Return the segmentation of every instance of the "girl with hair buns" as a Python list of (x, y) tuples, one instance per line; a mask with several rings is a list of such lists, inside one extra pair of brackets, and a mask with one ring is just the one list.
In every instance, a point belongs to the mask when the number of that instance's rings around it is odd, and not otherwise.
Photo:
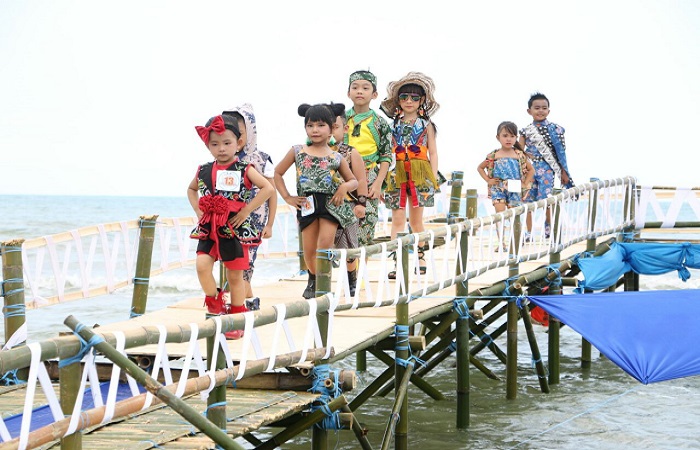
[[(303, 117), (307, 136), (306, 145), (296, 145), (291, 148), (277, 166), (275, 170), (275, 183), (280, 194), (286, 203), (297, 209), (297, 217), (302, 235), (304, 259), (308, 269), (309, 280), (302, 296), (307, 299), (315, 296), (316, 284), (316, 249), (333, 248), (337, 228), (350, 226), (357, 221), (353, 211), (344, 200), (346, 195), (357, 188), (358, 183), (346, 160), (330, 147), (336, 144), (332, 134), (337, 115), (331, 108), (344, 108), (344, 105), (315, 105), (301, 104), (298, 109), (298, 114)], [(291, 195), (286, 186), (283, 176), (293, 163), (296, 168), (296, 187), (297, 195)]]
[[(435, 87), (431, 78), (419, 72), (410, 72), (398, 81), (389, 83), (387, 98), (381, 103), (381, 109), (393, 121), (392, 144), (395, 162), (387, 175), (384, 196), (384, 203), (392, 212), (391, 240), (395, 239), (400, 231), (404, 230), (406, 222), (406, 208), (408, 208), (408, 219), (412, 233), (424, 232), (423, 215), (424, 208), (434, 206), (434, 194), (438, 188), (438, 155), (436, 143), (436, 128), (430, 117), (440, 108), (433, 96)], [(419, 246), (419, 274), (426, 274), (426, 265), (424, 257), (424, 248)], [(389, 273), (391, 279), (396, 278), (396, 270)]]

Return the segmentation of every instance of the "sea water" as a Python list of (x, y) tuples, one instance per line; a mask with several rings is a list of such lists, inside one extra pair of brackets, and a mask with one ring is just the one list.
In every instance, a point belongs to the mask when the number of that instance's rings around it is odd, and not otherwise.
[[(470, 427), (465, 430), (456, 430), (456, 371), (452, 357), (424, 377), (445, 395), (446, 400), (434, 401), (412, 385), (409, 390), (409, 448), (422, 449), (631, 449), (700, 449), (700, 376), (646, 385), (641, 385), (594, 349), (591, 369), (580, 369), (581, 337), (566, 326), (561, 331), (561, 378), (559, 384), (551, 385), (549, 394), (541, 393), (522, 325), (519, 330), (518, 387), (516, 400), (505, 399), (505, 366), (486, 349), (477, 357), (500, 377), (499, 381), (489, 379), (472, 367), (470, 382)], [(0, 240), (29, 239), (97, 224), (137, 219), (141, 216), (190, 217), (193, 211), (185, 197), (0, 196)], [(30, 341), (55, 337), (59, 331), (69, 331), (61, 322), (71, 313), (88, 326), (128, 319), (132, 290), (128, 287), (109, 295), (27, 311)], [(154, 276), (149, 285), (148, 311), (201, 294), (193, 266)], [(391, 394), (386, 397), (372, 397), (356, 413), (359, 421), (369, 428), (368, 439), (378, 449), (394, 402)], [(296, 258), (276, 260), (259, 260), (254, 286), (289, 276), (298, 270)], [(692, 278), (683, 284), (675, 274), (641, 277), (642, 289), (669, 289), (700, 288), (700, 273), (691, 270)], [(347, 394), (350, 399), (382, 372), (385, 365), (368, 355), (368, 371), (359, 373), (359, 385), (355, 392)], [(329, 431), (330, 449), (359, 449), (352, 432)], [(282, 447), (290, 449), (310, 449), (310, 433), (304, 433)], [(535, 327), (543, 361), (547, 362), (547, 335), (543, 327)], [(338, 368), (353, 369), (354, 359), (338, 362)], [(664, 303), (660, 301), (657, 309), (649, 314), (662, 313)], [(659, 339), (664, 340), (664, 330), (656, 330)], [(261, 431), (269, 437), (278, 430)], [(503, 338), (496, 342), (505, 350)]]

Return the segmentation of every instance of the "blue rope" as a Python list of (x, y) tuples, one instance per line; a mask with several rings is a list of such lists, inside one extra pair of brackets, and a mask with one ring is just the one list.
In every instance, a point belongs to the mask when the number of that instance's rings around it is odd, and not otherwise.
[(151, 444), (153, 449), (154, 448), (160, 449), (164, 447), (162, 447), (156, 442), (152, 440), (144, 440), (139, 442), (147, 443)]
[(224, 407), (226, 406), (226, 402), (224, 400), (223, 402), (219, 402), (208, 405), (203, 414), (206, 418), (209, 410), (216, 407)]
[[(328, 405), (331, 400), (342, 394), (339, 384), (339, 379), (340, 369), (331, 369), (328, 364), (314, 366), (312, 373), (313, 377), (312, 387), (308, 391), (321, 394), (318, 400), (311, 406), (311, 411), (321, 410), (326, 416), (323, 420), (314, 425), (320, 429), (327, 430), (337, 430), (341, 429), (339, 411), (332, 412)], [(331, 379), (333, 382), (333, 387), (329, 388), (325, 386), (325, 379)]]
[(153, 220), (150, 220), (140, 219), (139, 224), (140, 228), (155, 228), (157, 222)]
[(134, 307), (132, 306), (130, 313), (130, 318), (132, 318), (139, 317), (143, 315), (142, 313), (138, 313), (134, 312)]
[(150, 278), (133, 277), (133, 283), (136, 285), (148, 285)]
[(18, 304), (8, 305), (3, 307), (3, 313), (6, 318), (15, 317), (24, 317), (26, 314), (26, 306), (23, 302), (22, 304)]
[(465, 297), (460, 297), (453, 300), (454, 309), (461, 319), (467, 319), (471, 317), (469, 313), (468, 306), (467, 302)]
[[(24, 284), (23, 286), (24, 280), (21, 278), (8, 278), (8, 279), (0, 281), (0, 297), (6, 297), (14, 294), (19, 293), (24, 291)], [(13, 283), (21, 283), (22, 287), (8, 291), (5, 291), (5, 284), (10, 284)]]
[(27, 383), (26, 381), (18, 378), (17, 373), (19, 369), (14, 369), (7, 372), (0, 378), (0, 385), (9, 386), (13, 386)]
[(104, 342), (104, 339), (100, 336), (96, 334), (88, 341), (84, 341), (86, 340), (78, 333), (86, 326), (82, 324), (78, 324), (75, 331), (73, 332), (79, 340), (81, 345), (80, 349), (77, 354), (72, 357), (63, 359), (59, 361), (59, 368), (62, 368), (71, 364), (76, 363), (81, 361), (86, 354), (90, 351), (92, 347), (100, 343)]
[(619, 233), (622, 239), (622, 242), (633, 242), (634, 240), (635, 233), (633, 232), (623, 232)]
[(408, 343), (409, 339), (409, 325), (395, 325), (395, 334), (396, 340), (395, 347), (395, 351), (410, 350), (410, 347)]

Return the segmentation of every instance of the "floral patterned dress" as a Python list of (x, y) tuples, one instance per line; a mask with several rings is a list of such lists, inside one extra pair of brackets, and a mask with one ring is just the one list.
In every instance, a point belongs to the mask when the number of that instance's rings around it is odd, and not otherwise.
[(332, 203), (331, 199), (343, 181), (338, 171), (343, 156), (336, 152), (324, 157), (314, 156), (302, 151), (303, 146), (294, 146), (295, 156), (295, 164), (297, 172), (297, 196), (308, 196), (312, 194), (326, 194), (325, 208), (339, 222), (339, 226), (344, 228), (358, 221), (349, 205), (346, 201), (337, 206)]

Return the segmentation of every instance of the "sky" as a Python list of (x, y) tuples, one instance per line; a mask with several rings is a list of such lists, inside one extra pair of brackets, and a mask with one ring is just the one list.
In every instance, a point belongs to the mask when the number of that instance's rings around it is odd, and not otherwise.
[(511, 120), (521, 128), (532, 120), (526, 111), (529, 95), (539, 90), (550, 98), (550, 120), (565, 127), (568, 161), (572, 177), (578, 185), (592, 178), (606, 179), (633, 176), (644, 186), (700, 186), (692, 156), (697, 150), (700, 110), (700, 2), (693, 0), (490, 1), (478, 2), (391, 0), (373, 2), (295, 1), (134, 1), (3, 0), (0, 4), (0, 194), (184, 196), (198, 165), (213, 159), (193, 128), (224, 110), (243, 103), (252, 103), (258, 121), (258, 146), (278, 162), (293, 145), (305, 141), (303, 119), (296, 114), (299, 103), (343, 102), (350, 107), (347, 91), (349, 73), (368, 68), (378, 76), (378, 98), (370, 105), (378, 111), (388, 83), (414, 70), (434, 78), (436, 99), (442, 107), (434, 116), (441, 172), (463, 171), (466, 188), (486, 189), (475, 167), (497, 146), (496, 129), (500, 121)]

